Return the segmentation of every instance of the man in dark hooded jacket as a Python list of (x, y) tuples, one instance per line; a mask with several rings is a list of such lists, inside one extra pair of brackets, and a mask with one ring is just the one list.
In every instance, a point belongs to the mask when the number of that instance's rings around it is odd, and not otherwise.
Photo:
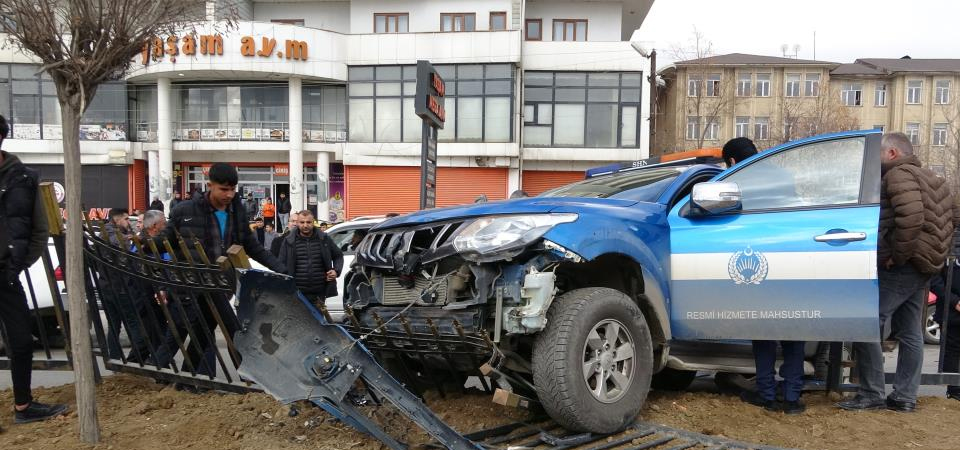
[[(0, 234), (0, 321), (9, 339), (7, 346), (10, 359), (15, 408), (14, 419), (17, 424), (44, 420), (63, 414), (67, 409), (67, 405), (49, 405), (34, 401), (31, 395), (31, 380), (33, 349), (31, 326), (34, 322), (30, 315), (24, 290), (19, 279), (20, 273), (29, 267), (31, 237), (34, 231), (34, 213), (37, 206), (38, 173), (25, 166), (12, 154), (0, 150), (0, 226), (3, 230)], [(9, 131), (6, 120), (0, 115), (0, 145)]]

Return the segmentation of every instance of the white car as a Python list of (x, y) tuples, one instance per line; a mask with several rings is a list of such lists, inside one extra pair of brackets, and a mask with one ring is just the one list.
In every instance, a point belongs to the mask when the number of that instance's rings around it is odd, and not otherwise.
[[(326, 232), (343, 253), (344, 262), (342, 271), (337, 276), (337, 289), (338, 295), (326, 299), (325, 304), (332, 319), (336, 322), (342, 321), (345, 317), (343, 304), (344, 282), (345, 275), (349, 270), (354, 258), (354, 251), (350, 244), (355, 233), (360, 232), (364, 234), (374, 226), (386, 220), (385, 216), (365, 216), (330, 227)], [(262, 265), (251, 259), (251, 267), (260, 270), (268, 270)]]

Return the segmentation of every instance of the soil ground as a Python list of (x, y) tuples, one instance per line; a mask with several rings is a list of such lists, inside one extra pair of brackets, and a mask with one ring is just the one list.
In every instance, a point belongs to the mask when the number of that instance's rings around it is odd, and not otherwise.
[[(0, 408), (0, 422), (5, 432), (0, 435), (0, 449), (95, 449), (99, 450), (240, 449), (381, 449), (381, 444), (333, 420), (320, 409), (299, 405), (300, 413), (294, 417), (288, 416), (289, 409), (265, 394), (190, 394), (156, 384), (152, 380), (129, 375), (107, 377), (97, 392), (98, 411), (103, 443), (94, 446), (78, 443), (76, 414), (41, 423), (13, 425), (11, 408)], [(669, 393), (655, 391), (651, 394), (640, 419), (705, 434), (719, 435), (743, 441), (783, 447), (809, 449), (960, 449), (960, 438), (953, 423), (960, 417), (960, 402), (942, 398), (922, 397), (916, 413), (908, 414), (880, 411), (853, 413), (840, 411), (832, 406), (837, 398), (819, 394), (806, 394), (807, 412), (797, 417), (768, 412), (743, 404), (736, 397), (707, 392)], [(440, 417), (462, 433), (528, 418), (527, 412), (492, 404), (488, 395), (457, 394), (444, 399), (429, 392), (425, 400)], [(412, 443), (427, 441), (426, 436), (391, 410), (367, 408), (394, 435), (400, 435)], [(74, 403), (73, 385), (35, 389), (34, 394), (40, 401)], [(12, 391), (0, 391), (0, 405), (12, 404)]]

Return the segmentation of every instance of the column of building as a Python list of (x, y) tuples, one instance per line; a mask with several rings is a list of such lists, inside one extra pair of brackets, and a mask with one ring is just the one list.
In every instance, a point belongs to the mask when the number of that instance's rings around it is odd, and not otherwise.
[[(157, 180), (157, 196), (164, 202), (165, 210), (169, 211), (169, 204), (173, 197), (173, 172), (172, 151), (173, 147), (172, 128), (171, 93), (171, 80), (167, 78), (159, 78), (157, 90), (158, 121), (157, 130), (157, 167), (156, 172), (157, 178), (152, 178)], [(151, 187), (155, 184), (151, 180)], [(151, 177), (155, 174), (151, 173)]]
[(293, 212), (305, 209), (305, 189), (303, 169), (303, 143), (302, 120), (302, 79), (297, 77), (291, 77), (288, 82), (289, 108), (288, 116), (289, 124), (289, 182), (290, 200)]

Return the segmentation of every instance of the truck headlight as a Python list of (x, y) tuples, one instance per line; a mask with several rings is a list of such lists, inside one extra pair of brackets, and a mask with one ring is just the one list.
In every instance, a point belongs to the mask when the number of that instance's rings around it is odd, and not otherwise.
[(555, 225), (572, 222), (578, 219), (578, 214), (566, 213), (562, 214), (550, 214), (493, 216), (480, 218), (471, 223), (456, 236), (453, 243), (455, 249), (459, 252), (470, 252), (484, 254), (511, 249), (524, 246), (540, 238)]

